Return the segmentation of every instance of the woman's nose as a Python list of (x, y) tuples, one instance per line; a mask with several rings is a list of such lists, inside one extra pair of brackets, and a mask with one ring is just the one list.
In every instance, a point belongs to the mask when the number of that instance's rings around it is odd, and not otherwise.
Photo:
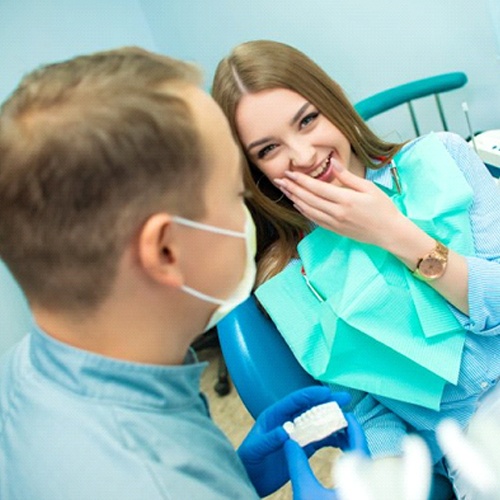
[(316, 155), (315, 148), (310, 145), (305, 144), (301, 143), (295, 145), (289, 149), (291, 167), (298, 169), (306, 169), (312, 167), (315, 163), (316, 159)]

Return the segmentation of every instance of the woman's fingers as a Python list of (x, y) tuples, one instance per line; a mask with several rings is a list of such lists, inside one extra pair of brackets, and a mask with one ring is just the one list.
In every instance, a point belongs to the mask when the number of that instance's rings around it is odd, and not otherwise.
[(296, 209), (308, 219), (329, 230), (356, 240), (379, 245), (386, 232), (381, 225), (381, 220), (395, 220), (401, 215), (391, 199), (374, 184), (356, 176), (345, 170), (338, 173), (342, 184), (326, 183), (310, 177), (302, 173), (292, 172), (281, 179), (274, 181), (293, 203)]
[(311, 184), (307, 181), (302, 185), (289, 179), (280, 179), (275, 182), (285, 194), (293, 203), (296, 209), (300, 212), (307, 218), (334, 231), (338, 230), (336, 222), (339, 218), (344, 220), (346, 208), (356, 203), (353, 197), (357, 197), (360, 193), (351, 190), (312, 179), (314, 183), (315, 192), (307, 188)]
[[(302, 179), (295, 181), (288, 179), (276, 179), (275, 183), (293, 203), (302, 202), (318, 209), (327, 209), (332, 203), (337, 204), (342, 204), (345, 200), (345, 189), (318, 181), (312, 179), (314, 183), (307, 182), (307, 178), (304, 183)], [(301, 177), (309, 177), (301, 175)]]
[(326, 200), (306, 191), (300, 193), (299, 195), (293, 194), (285, 190), (283, 191), (286, 195), (293, 203), (294, 207), (308, 219), (320, 225), (323, 225), (331, 230), (335, 231), (335, 221), (342, 211), (342, 206), (334, 202)]
[(339, 204), (343, 204), (347, 206), (353, 202), (352, 197), (362, 193), (370, 193), (373, 189), (372, 183), (353, 174), (344, 168), (342, 171), (335, 170), (336, 177), (339, 184), (328, 183), (315, 179), (308, 175), (298, 172), (285, 172), (285, 176), (279, 179), (275, 179), (274, 182), (284, 193), (289, 199), (295, 203), (301, 201), (314, 208), (321, 211), (328, 211), (332, 203)]
[[(334, 174), (337, 181), (340, 185), (340, 187), (346, 187), (356, 191), (363, 192), (370, 188), (371, 183), (365, 179), (358, 176), (341, 166), (340, 163), (336, 162), (337, 168), (333, 169)], [(296, 172), (286, 171), (285, 176), (310, 190), (319, 192), (324, 191), (324, 188), (332, 184), (323, 182), (301, 172)]]
[(313, 207), (299, 200), (296, 202), (294, 202), (294, 206), (303, 216), (321, 226), (331, 230), (335, 232), (339, 232), (339, 228), (337, 222), (336, 224), (337, 218), (335, 213), (335, 209), (331, 208), (327, 212)]

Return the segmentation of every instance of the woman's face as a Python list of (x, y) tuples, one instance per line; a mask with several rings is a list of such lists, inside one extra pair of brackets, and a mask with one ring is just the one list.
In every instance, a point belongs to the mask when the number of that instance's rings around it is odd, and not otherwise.
[(259, 168), (271, 181), (283, 178), (286, 171), (300, 171), (325, 182), (335, 182), (332, 160), (340, 163), (346, 168), (360, 175), (364, 174), (363, 166), (351, 150), (351, 146), (345, 136), (305, 98), (296, 92), (287, 89), (277, 88), (244, 95), (238, 105), (236, 112), (236, 122), (238, 133), (246, 153), (251, 162)]

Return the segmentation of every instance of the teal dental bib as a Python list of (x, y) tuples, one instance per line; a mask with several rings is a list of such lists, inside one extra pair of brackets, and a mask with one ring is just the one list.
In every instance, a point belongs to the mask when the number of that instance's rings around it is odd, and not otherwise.
[[(299, 243), (298, 250), (300, 259), (293, 261), (280, 273), (258, 288), (256, 295), (301, 364), (315, 379), (438, 410), (445, 383), (457, 384), (465, 336), (465, 332), (451, 311), (445, 299), (426, 284), (414, 278), (404, 264), (385, 250), (344, 237), (322, 228), (316, 228)], [(420, 140), (412, 147), (399, 153), (394, 159), (403, 193), (380, 186), (391, 198), (399, 210), (427, 233), (462, 255), (474, 255), (474, 250), (468, 210), (472, 200), (472, 190), (439, 138), (432, 134)]]

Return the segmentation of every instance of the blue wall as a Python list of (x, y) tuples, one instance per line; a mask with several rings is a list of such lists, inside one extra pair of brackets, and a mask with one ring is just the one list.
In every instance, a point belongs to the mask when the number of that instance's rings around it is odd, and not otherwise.
[[(249, 39), (268, 38), (293, 44), (311, 56), (342, 84), (354, 102), (391, 86), (442, 72), (462, 70), (469, 75), (469, 83), (464, 90), (443, 96), (450, 126), (463, 135), (467, 134), (466, 123), (460, 105), (463, 100), (468, 100), (473, 125), (477, 131), (500, 127), (500, 74), (499, 70), (500, 32), (493, 26), (500, 23), (498, 0), (409, 1), (377, 0), (353, 0), (346, 2), (331, 0), (254, 0), (250, 3), (234, 0), (50, 0), (3, 0), (0, 4), (0, 68), (0, 101), (14, 88), (22, 74), (39, 64), (70, 57), (76, 54), (128, 44), (134, 44), (199, 63), (205, 69), (207, 89), (217, 63), (235, 44)], [(396, 129), (402, 139), (412, 134), (405, 111), (397, 111), (371, 122), (378, 132), (386, 136)], [(423, 129), (438, 128), (437, 116), (432, 106), (426, 102), (416, 105), (423, 116)]]
[[(473, 126), (477, 130), (500, 128), (500, 72), (493, 16), (498, 0), (409, 1), (377, 0), (352, 0), (345, 2), (330, 0), (272, 0), (254, 0), (250, 3), (233, 0), (192, 0), (188, 1), (142, 0), (140, 2), (159, 50), (178, 57), (196, 61), (205, 68), (208, 86), (217, 63), (235, 44), (249, 39), (268, 38), (292, 44), (307, 53), (328, 71), (346, 90), (353, 103), (386, 88), (412, 80), (450, 71), (465, 71), (470, 81), (464, 90), (442, 96), (451, 128), (463, 135), (468, 134), (461, 106), (463, 99), (468, 101)], [(382, 136), (398, 131), (394, 139), (411, 137), (413, 132), (405, 109), (396, 111), (372, 121), (372, 125)], [(417, 102), (417, 113), (422, 116), (423, 130), (439, 128), (439, 121), (432, 102)]]
[[(3, 100), (14, 88), (23, 74), (41, 64), (72, 57), (77, 54), (109, 48), (126, 44), (136, 44), (152, 50), (156, 50), (149, 26), (138, 3), (133, 0), (110, 1), (90, 0), (81, 1), (49, 0), (43, 2), (34, 0), (1, 0), (0, 5), (0, 58), (0, 99)], [(32, 320), (26, 299), (4, 264), (0, 261), (0, 354), (4, 351), (26, 332)]]
[[(77, 54), (132, 44), (196, 62), (205, 69), (207, 90), (218, 61), (236, 44), (250, 39), (267, 38), (289, 43), (304, 51), (319, 63), (342, 85), (353, 102), (379, 91), (410, 80), (450, 71), (466, 71), (470, 82), (465, 88), (443, 97), (450, 128), (467, 136), (466, 122), (461, 110), (461, 102), (467, 99), (474, 128), (480, 130), (500, 127), (500, 74), (499, 70), (500, 30), (494, 27), (500, 23), (498, 0), (421, 0), (417, 1), (367, 0), (336, 1), (332, 0), (254, 0), (250, 2), (229, 0), (1, 0), (0, 6), (0, 101), (14, 89), (23, 74), (41, 64), (71, 57)], [(27, 329), (30, 319), (26, 302), (4, 266), (0, 264), (0, 350)], [(411, 127), (405, 110), (399, 109), (372, 120), (371, 124), (382, 136), (394, 140), (412, 137)], [(417, 107), (423, 130), (438, 128), (439, 124), (432, 102), (418, 102)]]
[(156, 50), (149, 26), (142, 9), (136, 0), (87, 0), (83, 1), (67, 0), (0, 0), (0, 68), (0, 100), (4, 99), (14, 88), (23, 74), (31, 70), (38, 65), (72, 57), (77, 54), (106, 49), (122, 45), (136, 44), (152, 50)]

